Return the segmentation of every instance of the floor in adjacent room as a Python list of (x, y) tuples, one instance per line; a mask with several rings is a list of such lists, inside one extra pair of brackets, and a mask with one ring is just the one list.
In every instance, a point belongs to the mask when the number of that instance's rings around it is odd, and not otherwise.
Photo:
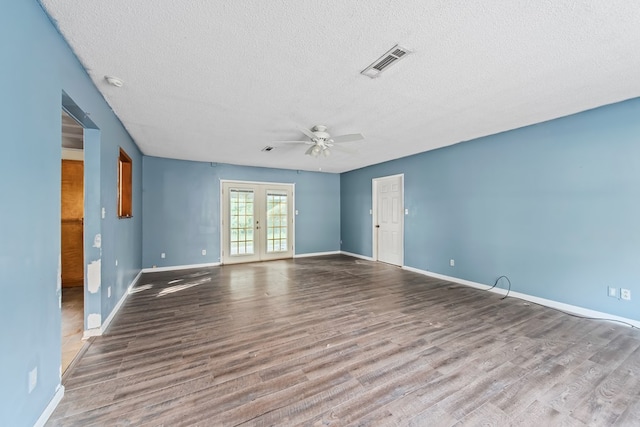
[(84, 327), (84, 289), (81, 285), (80, 287), (70, 287), (62, 288), (62, 372), (64, 373), (81, 349), (84, 343), (82, 340)]
[(613, 323), (582, 319), (514, 298), (500, 299), (500, 295), (435, 279), (383, 264), (339, 255), (146, 274), (137, 283), (105, 335), (96, 338), (70, 370), (64, 381), (65, 395), (49, 421), (49, 425), (167, 425), (399, 425), (438, 426), (465, 425), (603, 425), (640, 425), (640, 330)]

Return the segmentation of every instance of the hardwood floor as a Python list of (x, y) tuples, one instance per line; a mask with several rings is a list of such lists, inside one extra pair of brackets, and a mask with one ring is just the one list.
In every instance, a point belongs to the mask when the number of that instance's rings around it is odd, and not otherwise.
[(61, 319), (62, 327), (62, 340), (61, 344), (62, 350), (62, 372), (64, 373), (84, 345), (84, 341), (82, 340), (84, 328), (84, 289), (81, 285), (80, 287), (62, 287), (62, 304), (61, 311), (62, 315)]
[(66, 394), (47, 425), (165, 425), (412, 425), (419, 426), (492, 425), (578, 426), (640, 425), (640, 331), (620, 325), (578, 318), (512, 298), (501, 301), (499, 295), (427, 277), (390, 266), (342, 256), (329, 256), (143, 275), (105, 335), (96, 338), (65, 378)]

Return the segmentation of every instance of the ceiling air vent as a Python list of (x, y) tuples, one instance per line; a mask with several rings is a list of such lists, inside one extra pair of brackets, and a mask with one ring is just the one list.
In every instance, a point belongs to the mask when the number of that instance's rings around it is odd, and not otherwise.
[(265, 147), (261, 149), (261, 151), (266, 152), (272, 151), (275, 148), (272, 146), (265, 146)]
[(360, 73), (371, 78), (375, 78), (379, 76), (383, 71), (393, 64), (397, 62), (411, 52), (409, 50), (398, 45), (396, 45), (370, 65)]

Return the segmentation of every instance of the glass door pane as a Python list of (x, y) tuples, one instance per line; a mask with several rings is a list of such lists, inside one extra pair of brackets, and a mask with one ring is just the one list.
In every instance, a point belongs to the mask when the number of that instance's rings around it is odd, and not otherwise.
[(229, 239), (231, 256), (246, 255), (254, 254), (254, 239), (253, 228), (255, 212), (255, 195), (253, 190), (245, 190), (231, 189), (229, 193), (229, 213), (230, 211), (229, 226), (230, 235)]
[(266, 197), (267, 234), (266, 239), (266, 253), (287, 252), (288, 220), (288, 196), (286, 191), (281, 191), (267, 190)]

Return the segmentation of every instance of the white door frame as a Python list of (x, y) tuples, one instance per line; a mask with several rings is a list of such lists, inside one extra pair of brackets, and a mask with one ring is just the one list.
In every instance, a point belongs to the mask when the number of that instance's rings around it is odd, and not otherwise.
[(372, 246), (372, 257), (374, 261), (378, 261), (378, 227), (376, 227), (378, 218), (378, 204), (377, 189), (379, 181), (390, 178), (400, 177), (401, 181), (402, 211), (400, 216), (401, 220), (401, 234), (400, 234), (402, 241), (401, 247), (402, 253), (402, 260), (401, 265), (404, 265), (404, 218), (405, 214), (404, 205), (404, 173), (400, 174), (385, 176), (372, 179)]
[(219, 179), (220, 208), (220, 263), (224, 265), (225, 263), (225, 257), (231, 256), (225, 252), (224, 230), (225, 204), (225, 198), (223, 192), (223, 185), (225, 184), (250, 185), (263, 185), (286, 186), (291, 186), (291, 240), (290, 244), (292, 248), (292, 257), (295, 256), (295, 187), (295, 183), (258, 181), (247, 181), (239, 180)]

